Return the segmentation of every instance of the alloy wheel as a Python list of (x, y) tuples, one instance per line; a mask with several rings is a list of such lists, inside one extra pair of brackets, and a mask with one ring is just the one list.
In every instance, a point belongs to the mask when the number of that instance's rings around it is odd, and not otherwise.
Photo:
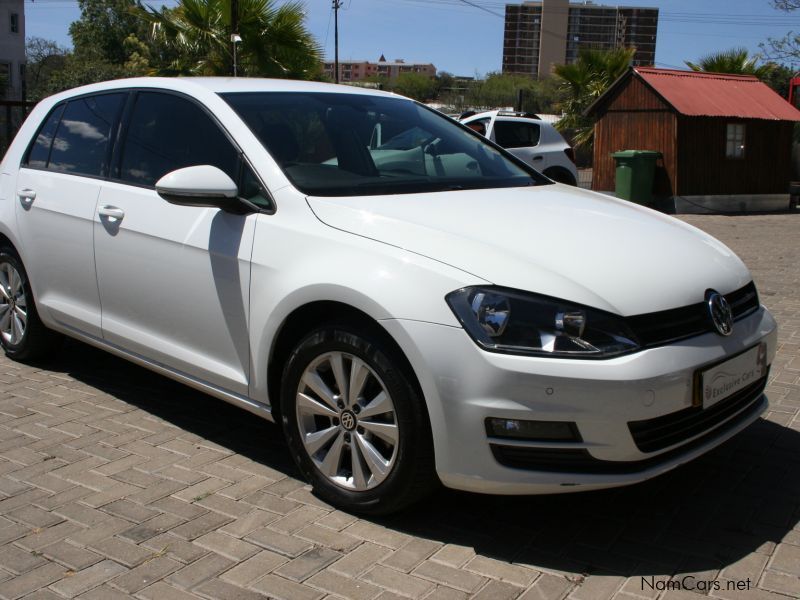
[(373, 369), (364, 361), (351, 354), (335, 351), (321, 355), (311, 362), (301, 377), (296, 396), (296, 414), (302, 444), (320, 472), (332, 482), (345, 489), (357, 491), (369, 490), (383, 482), (392, 470), (397, 454), (399, 439), (399, 429), (393, 401), (384, 384)]
[(0, 334), (5, 342), (12, 345), (16, 345), (20, 343), (24, 336), (27, 325), (28, 313), (27, 300), (24, 288), (23, 278), (16, 268), (9, 262), (0, 264)]

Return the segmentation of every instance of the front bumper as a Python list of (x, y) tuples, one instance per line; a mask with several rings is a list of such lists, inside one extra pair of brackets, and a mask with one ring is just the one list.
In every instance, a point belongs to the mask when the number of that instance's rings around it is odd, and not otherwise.
[[(767, 365), (773, 361), (777, 342), (776, 323), (765, 308), (737, 322), (730, 338), (707, 334), (638, 353), (602, 361), (539, 358), (490, 353), (480, 350), (463, 329), (416, 321), (386, 320), (381, 323), (400, 344), (420, 380), (428, 408), (434, 439), (437, 473), (447, 487), (478, 492), (502, 494), (554, 493), (618, 486), (648, 479), (693, 459), (730, 438), (756, 420), (769, 404), (762, 392), (764, 380), (743, 393), (739, 403), (719, 404), (718, 411), (727, 406), (725, 415), (693, 415), (701, 422), (686, 437), (655, 451), (642, 451), (631, 433), (630, 422), (650, 420), (680, 412), (691, 414), (695, 372), (763, 342), (767, 344)], [(575, 422), (581, 441), (565, 442), (522, 441), (491, 438), (484, 427), (487, 418)]]

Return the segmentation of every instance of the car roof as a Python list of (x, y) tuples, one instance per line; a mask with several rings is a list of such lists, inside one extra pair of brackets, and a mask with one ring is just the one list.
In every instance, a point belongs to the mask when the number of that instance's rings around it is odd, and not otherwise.
[(54, 98), (61, 99), (83, 94), (129, 88), (149, 88), (181, 91), (190, 94), (203, 90), (214, 93), (237, 92), (305, 92), (354, 94), (400, 98), (404, 97), (392, 93), (360, 87), (308, 81), (243, 77), (239, 78), (229, 77), (140, 77), (106, 81), (72, 89), (57, 94)]
[(496, 117), (501, 117), (508, 120), (516, 120), (534, 123), (547, 127), (554, 127), (549, 123), (541, 119), (523, 116), (522, 114), (515, 114), (511, 112), (502, 110), (494, 110), (490, 111), (485, 111), (471, 115), (461, 120), (462, 124), (480, 119)]

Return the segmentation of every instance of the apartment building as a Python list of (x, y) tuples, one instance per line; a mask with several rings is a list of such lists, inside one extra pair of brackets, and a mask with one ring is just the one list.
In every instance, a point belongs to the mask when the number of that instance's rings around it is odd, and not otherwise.
[(506, 5), (503, 62), (503, 73), (522, 74), (540, 78), (549, 76), (554, 64), (569, 64), (576, 60), (580, 48), (586, 47), (602, 49), (621, 47), (636, 47), (634, 64), (638, 66), (653, 66), (655, 57), (659, 9), (653, 8), (599, 5), (592, 2), (570, 2), (566, 0), (535, 0), (513, 5)]
[(0, 98), (4, 99), (21, 100), (26, 61), (24, 4), (23, 0), (0, 0)]
[[(398, 59), (388, 62), (382, 54), (377, 63), (364, 60), (339, 60), (339, 82), (357, 82), (375, 76), (383, 77), (389, 80), (393, 80), (403, 73), (418, 73), (431, 78), (436, 76), (436, 68), (433, 64), (427, 63), (406, 62), (402, 59)], [(323, 70), (326, 76), (334, 80), (334, 61), (323, 62)]]

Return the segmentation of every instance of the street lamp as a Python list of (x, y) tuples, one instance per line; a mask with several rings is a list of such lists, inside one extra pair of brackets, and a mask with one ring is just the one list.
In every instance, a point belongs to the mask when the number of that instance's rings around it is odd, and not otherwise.
[(233, 76), (236, 77), (238, 76), (237, 53), (237, 44), (242, 42), (241, 36), (237, 33), (233, 33), (230, 38), (232, 43), (233, 49)]
[(238, 77), (237, 52), (237, 44), (242, 41), (238, 33), (239, 27), (239, 13), (238, 0), (231, 0), (231, 13), (230, 17), (231, 33), (230, 39), (232, 44), (233, 64), (233, 76)]

